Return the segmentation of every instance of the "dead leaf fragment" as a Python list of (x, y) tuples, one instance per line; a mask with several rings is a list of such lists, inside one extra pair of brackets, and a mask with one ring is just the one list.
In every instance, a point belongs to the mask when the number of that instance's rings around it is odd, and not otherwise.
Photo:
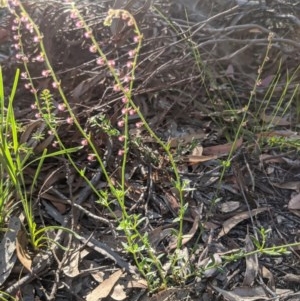
[(205, 147), (203, 150), (203, 155), (208, 156), (221, 156), (229, 154), (232, 149), (235, 150), (239, 148), (242, 144), (243, 143), (243, 139), (241, 138), (236, 141), (235, 146), (233, 143), (229, 143), (221, 145), (217, 145), (208, 147)]
[(27, 247), (28, 243), (27, 236), (26, 232), (24, 230), (20, 229), (18, 232), (16, 242), (16, 250), (17, 256), (19, 260), (26, 269), (31, 272), (32, 270), (32, 260), (30, 256), (27, 251)]
[(300, 210), (300, 194), (296, 194), (298, 195), (293, 196), (290, 200), (288, 204), (288, 209), (291, 210)]
[(106, 279), (101, 283), (89, 294), (87, 296), (86, 300), (89, 301), (97, 301), (103, 298), (105, 298), (109, 296), (109, 295), (116, 283), (119, 279), (122, 276), (123, 272), (122, 270), (118, 270), (118, 271), (114, 273), (107, 279)]
[(260, 115), (261, 120), (265, 123), (270, 124), (276, 125), (279, 126), (286, 126), (290, 125), (290, 122), (285, 118), (277, 116), (271, 115), (266, 115), (265, 112), (262, 112)]
[(19, 218), (12, 216), (9, 221), (7, 230), (0, 243), (0, 272), (1, 270), (0, 277), (0, 286), (4, 283), (9, 276), (12, 270), (17, 258), (15, 254), (16, 246), (16, 237), (21, 225)]
[(269, 208), (265, 207), (260, 208), (254, 209), (249, 212), (249, 211), (242, 212), (237, 214), (233, 217), (227, 220), (223, 223), (222, 228), (218, 236), (218, 239), (225, 235), (238, 224), (246, 219), (250, 218), (250, 217), (263, 212), (267, 210)]
[[(246, 257), (246, 269), (243, 284), (243, 286), (252, 286), (258, 273), (258, 270), (259, 266), (258, 261), (257, 254), (253, 254)], [(245, 251), (248, 253), (254, 250), (254, 245), (249, 235), (247, 233), (245, 241)]]

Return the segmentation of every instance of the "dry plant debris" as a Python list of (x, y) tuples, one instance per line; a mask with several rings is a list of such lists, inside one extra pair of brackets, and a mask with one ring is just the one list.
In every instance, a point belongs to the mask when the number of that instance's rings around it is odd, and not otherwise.
[[(182, 246), (178, 254), (181, 266), (178, 276), (187, 280), (149, 295), (147, 283), (139, 273), (131, 258), (124, 250), (125, 237), (121, 233), (113, 216), (121, 216), (121, 207), (114, 203), (112, 213), (98, 202), (94, 191), (65, 159), (49, 157), (42, 166), (34, 190), (34, 216), (39, 225), (70, 227), (77, 235), (60, 230), (51, 231), (49, 239), (55, 243), (38, 251), (30, 249), (24, 230), (24, 218), (18, 209), (13, 211), (0, 242), (0, 286), (2, 292), (14, 296), (16, 300), (152, 300), (220, 300), (239, 301), (270, 300), (290, 301), (300, 299), (299, 232), (300, 217), (299, 176), (299, 126), (300, 32), (300, 1), (294, 1), (140, 1), (86, 1), (74, 1), (105, 54), (118, 67), (126, 66), (126, 55), (132, 47), (131, 33), (121, 20), (114, 20), (110, 27), (104, 27), (103, 22), (110, 7), (127, 10), (135, 17), (144, 39), (138, 61), (133, 90), (133, 99), (155, 133), (164, 141), (168, 141), (182, 180), (188, 183), (184, 198), (188, 206), (184, 216)], [(89, 50), (90, 44), (83, 38), (84, 30), (72, 19), (65, 3), (24, 0), (24, 7), (42, 32), (48, 57), (63, 86), (64, 91), (82, 127), (88, 130), (99, 153), (106, 158), (106, 165), (114, 184), (121, 181), (120, 169), (121, 161), (117, 154), (121, 144), (110, 130), (115, 129), (121, 114), (121, 92), (114, 89), (114, 79)], [(126, 167), (126, 207), (129, 213), (139, 213), (147, 219), (142, 231), (147, 234), (154, 254), (172, 254), (178, 244), (173, 220), (178, 216), (180, 205), (178, 191), (172, 186), (173, 172), (158, 143), (143, 130), (133, 127), (137, 117), (134, 113), (129, 121), (132, 144)], [(53, 134), (39, 141), (32, 137), (37, 133), (45, 133), (45, 124), (35, 118), (36, 111), (31, 109), (32, 93), (23, 87), (25, 79), (18, 88), (14, 104), (15, 115), (22, 126), (21, 142), (33, 148), (35, 156), (45, 150), (55, 151)], [(11, 79), (17, 67), (23, 68), (13, 51), (5, 52), (13, 42), (12, 17), (5, 13), (0, 31), (0, 45), (4, 52), (2, 64), (5, 76), (5, 89), (10, 90)], [(99, 166), (88, 160), (89, 148), (84, 148), (71, 155), (78, 166), (87, 170), (85, 175), (98, 190), (106, 190), (108, 185)], [(57, 113), (62, 121), (57, 130), (67, 147), (76, 147), (80, 142), (80, 134), (75, 126), (65, 122), (65, 111)], [(39, 90), (49, 88), (51, 80), (41, 75), (43, 68), (37, 61), (27, 65)], [(31, 43), (30, 33), (22, 31), (24, 50), (31, 55), (30, 60), (38, 55), (37, 46)], [(34, 181), (36, 164), (25, 169), (27, 187)], [(54, 89), (52, 101), (57, 108), (59, 95)], [(162, 268), (167, 276), (170, 266), (166, 259)], [(286, 250), (272, 247), (290, 245)], [(248, 102), (250, 95), (255, 95), (249, 107)], [(241, 132), (235, 131), (241, 123)], [(17, 201), (12, 194), (11, 201)]]

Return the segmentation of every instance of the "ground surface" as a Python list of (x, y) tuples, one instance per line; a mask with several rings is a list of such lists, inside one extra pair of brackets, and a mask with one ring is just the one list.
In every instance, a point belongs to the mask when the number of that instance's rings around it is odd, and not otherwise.
[[(2, 290), (22, 300), (197, 300), (201, 301), (216, 300), (244, 301), (257, 300), (300, 300), (300, 246), (296, 244), (299, 240), (300, 210), (300, 164), (298, 152), (299, 93), (300, 35), (300, 3), (283, 3), (275, 1), (267, 7), (253, 1), (247, 6), (237, 6), (231, 1), (225, 9), (215, 1), (186, 6), (186, 12), (182, 4), (154, 1), (154, 6), (142, 5), (142, 15), (136, 14), (144, 37), (134, 91), (134, 100), (157, 135), (164, 141), (169, 140), (181, 177), (188, 185), (183, 199), (188, 204), (183, 229), (185, 236), (181, 250), (182, 266), (180, 273), (186, 275), (186, 281), (149, 295), (146, 281), (139, 275), (131, 257), (124, 250), (122, 243), (126, 241), (112, 215), (99, 201), (89, 185), (80, 177), (66, 159), (59, 157), (45, 160), (33, 195), (35, 218), (38, 226), (60, 225), (72, 228), (80, 237), (75, 238), (64, 231), (50, 231), (51, 238), (63, 245), (67, 250), (54, 245), (37, 252), (31, 251), (20, 221), (21, 208), (13, 212), (7, 229), (18, 228), (18, 244), (6, 244), (7, 240), (14, 241), (16, 232), (8, 231), (2, 239), (0, 265), (5, 270), (10, 270), (10, 277), (0, 276)], [(113, 181), (118, 183), (120, 179), (119, 141), (102, 128), (96, 131), (89, 122), (92, 117), (104, 116), (115, 129), (121, 109), (120, 94), (106, 87), (113, 87), (113, 79), (95, 63), (96, 57), (87, 51), (88, 46), (82, 42), (82, 32), (75, 30), (72, 21), (52, 3), (23, 1), (28, 4), (27, 9), (41, 29), (47, 42), (47, 53), (61, 79), (68, 98), (81, 123), (89, 129), (100, 154), (106, 155), (107, 167)], [(178, 215), (179, 201), (176, 189), (172, 185), (174, 172), (162, 150), (146, 131), (134, 128), (135, 116), (131, 119), (131, 147), (126, 170), (126, 207), (129, 213), (139, 213), (147, 218), (142, 231), (148, 233), (151, 246), (156, 254), (171, 254), (176, 246), (173, 221)], [(121, 66), (125, 64), (124, 55), (131, 49), (125, 34), (118, 34), (115, 28), (103, 28), (103, 19), (111, 1), (105, 1), (101, 4), (79, 5), (82, 15), (90, 16), (98, 39), (106, 52)], [(23, 88), (24, 79), (16, 94), (15, 111), (19, 122), (26, 126), (21, 138), (23, 142), (32, 145), (37, 156), (46, 148), (54, 152), (51, 138), (33, 143), (32, 135), (42, 128), (43, 123), (35, 118), (36, 112), (28, 107), (33, 103), (32, 94)], [(102, 171), (96, 163), (88, 160), (89, 149), (85, 148), (72, 157), (80, 168), (86, 168), (86, 176), (98, 190), (105, 190), (107, 185)], [(15, 54), (5, 52), (7, 44), (12, 44), (13, 40), (10, 33), (1, 39), (5, 57), (3, 64), (7, 82), (11, 82), (16, 66), (23, 67), (14, 58)], [(72, 125), (62, 122), (58, 131), (68, 147), (80, 145), (80, 135)], [(50, 81), (39, 76), (43, 66), (31, 64), (30, 69), (40, 89), (50, 87)], [(248, 102), (258, 77), (258, 68), (266, 61), (252, 103)], [(33, 180), (35, 166), (29, 166), (26, 172), (26, 180), (29, 188)], [(34, 54), (34, 47), (23, 31), (25, 50)], [(263, 250), (246, 257), (240, 255), (239, 251), (250, 252), (256, 250), (255, 239)], [(111, 209), (117, 217), (122, 209), (114, 202)], [(221, 263), (218, 267), (208, 269), (211, 262)], [(265, 60), (267, 48), (271, 43), (269, 60)], [(271, 247), (285, 245), (283, 251)], [(269, 31), (275, 33), (270, 43)], [(129, 10), (138, 11), (135, 3)], [(54, 101), (60, 102), (53, 90)], [(63, 111), (59, 117), (65, 120)], [(203, 274), (194, 272), (203, 269)]]

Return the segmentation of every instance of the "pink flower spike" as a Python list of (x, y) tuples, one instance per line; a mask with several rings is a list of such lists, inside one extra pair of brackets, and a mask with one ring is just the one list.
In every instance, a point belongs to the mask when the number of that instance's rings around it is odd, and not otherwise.
[(136, 125), (137, 128), (141, 128), (143, 126), (143, 122), (137, 122)]
[(124, 120), (120, 120), (120, 122), (119, 120), (117, 124), (118, 126), (119, 127), (123, 127), (125, 123)]
[(89, 51), (92, 53), (96, 53), (97, 51), (97, 47), (95, 45), (91, 45), (89, 48)]

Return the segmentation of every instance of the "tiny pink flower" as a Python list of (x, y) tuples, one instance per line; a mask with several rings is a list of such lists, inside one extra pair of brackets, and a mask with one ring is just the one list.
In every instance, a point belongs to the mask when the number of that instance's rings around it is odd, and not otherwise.
[(18, 58), (18, 60), (22, 59), (23, 55), (21, 53), (17, 53), (15, 56), (17, 60)]
[(15, 18), (13, 21), (14, 24), (19, 24), (20, 23), (20, 19), (19, 18)]
[(70, 14), (70, 18), (72, 19), (76, 19), (78, 16), (77, 11), (76, 10), (72, 10)]
[(33, 94), (36, 94), (37, 93), (37, 89), (33, 88), (29, 91)]
[(118, 139), (120, 142), (124, 142), (126, 137), (124, 136), (119, 136)]
[(41, 118), (41, 114), (40, 113), (36, 113), (35, 116), (37, 119)]
[(33, 40), (35, 43), (39, 43), (42, 39), (44, 37), (40, 36), (34, 36)]
[(22, 59), (24, 63), (28, 63), (29, 60), (27, 56), (22, 56)]
[(89, 51), (92, 53), (96, 53), (97, 51), (97, 47), (95, 45), (91, 45), (89, 48)]
[(75, 122), (74, 121), (72, 117), (68, 117), (66, 120), (67, 123), (71, 125)]
[(13, 47), (17, 50), (21, 49), (20, 48), (20, 45), (18, 44), (14, 44)]
[(132, 61), (128, 61), (126, 64), (127, 68), (130, 68), (128, 69), (132, 68), (133, 64), (133, 62)]
[(81, 142), (82, 147), (83, 146), (87, 146), (88, 144), (88, 140), (86, 139), (82, 139)]
[(143, 126), (143, 122), (138, 122), (135, 124), (137, 128), (141, 128)]
[(115, 65), (115, 61), (113, 60), (108, 60), (108, 66), (110, 67), (114, 67)]
[(22, 37), (19, 35), (14, 35), (13, 38), (14, 40), (18, 40)]
[(90, 31), (88, 31), (84, 33), (84, 37), (86, 38), (90, 38), (92, 36), (92, 32)]
[(20, 18), (21, 22), (25, 22), (24, 23), (28, 22), (28, 17), (24, 16), (23, 16)]
[(27, 23), (26, 25), (26, 29), (30, 32), (32, 33), (33, 31), (33, 25), (31, 23)]
[(44, 70), (41, 72), (42, 76), (47, 77), (51, 74), (51, 71), (49, 70)]
[(118, 153), (119, 156), (123, 156), (125, 153), (126, 152), (122, 149), (123, 150), (119, 150)]
[(90, 154), (87, 156), (87, 160), (90, 161), (95, 161), (96, 157), (95, 154)]
[(49, 130), (48, 133), (48, 135), (53, 135), (54, 134), (52, 130)]
[(18, 26), (13, 25), (11, 28), (13, 32), (14, 31), (18, 30)]
[(34, 59), (39, 62), (44, 62), (44, 57), (43, 53), (40, 54)]
[(80, 20), (76, 22), (75, 26), (78, 28), (84, 27), (83, 26), (83, 22)]
[(113, 91), (118, 92), (121, 90), (120, 86), (117, 84), (115, 84), (113, 88)]
[(33, 105), (32, 103), (30, 107), (32, 107), (30, 108), (34, 110), (37, 109), (37, 105), (34, 103)]
[(56, 148), (57, 146), (58, 148), (58, 141), (54, 141), (52, 144), (52, 147)]
[(125, 75), (123, 79), (124, 82), (127, 83), (131, 81), (131, 77), (127, 75)]
[(58, 82), (54, 82), (53, 81), (52, 86), (54, 89), (58, 89), (60, 84)]
[(62, 104), (58, 104), (58, 110), (61, 111), (65, 111), (66, 107), (64, 103), (60, 103)]
[(136, 52), (136, 50), (132, 50), (128, 51), (128, 55), (131, 59), (132, 58), (135, 56)]
[(28, 78), (28, 76), (26, 72), (22, 72), (21, 74), (21, 78), (26, 79)]
[(104, 65), (104, 59), (102, 57), (98, 57), (100, 58), (97, 58), (96, 63), (101, 66)]
[(127, 22), (127, 26), (131, 26), (134, 25), (134, 21), (131, 19)]
[(120, 120), (120, 122), (119, 120), (117, 124), (118, 126), (119, 127), (123, 127), (125, 124), (124, 120)]
[(139, 36), (134, 36), (133, 40), (134, 40), (135, 43), (138, 43), (141, 39), (141, 37)]
[(123, 115), (127, 114), (129, 110), (128, 108), (122, 108), (122, 110), (121, 111)]
[(134, 109), (130, 109), (129, 112), (130, 117), (131, 116), (135, 114), (136, 114), (136, 110)]
[(129, 102), (127, 101), (129, 101), (127, 97), (124, 96), (124, 98), (123, 96), (121, 100), (123, 104), (124, 103), (125, 104)]
[(31, 84), (29, 83), (25, 83), (24, 85), (25, 89), (30, 89), (31, 88)]
[(128, 93), (129, 92), (129, 88), (127, 87), (125, 87), (124, 90), (125, 93)]

